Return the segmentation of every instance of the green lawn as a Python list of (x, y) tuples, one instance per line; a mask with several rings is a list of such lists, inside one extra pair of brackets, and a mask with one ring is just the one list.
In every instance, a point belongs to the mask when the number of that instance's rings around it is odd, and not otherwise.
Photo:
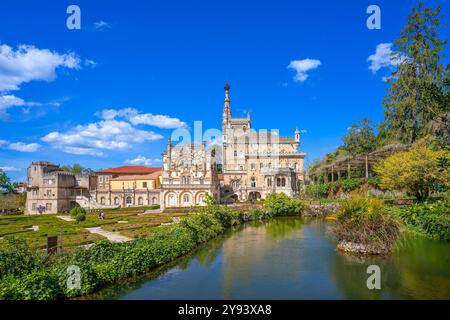
[[(46, 246), (46, 239), (47, 235), (59, 235), (61, 226), (63, 230), (63, 247), (69, 249), (77, 246), (92, 243), (105, 237), (90, 233), (84, 228), (101, 226), (104, 230), (116, 232), (128, 237), (133, 238), (144, 237), (150, 235), (155, 229), (163, 224), (172, 222), (172, 217), (187, 215), (184, 213), (158, 213), (142, 214), (144, 210), (141, 208), (126, 208), (126, 210), (104, 210), (105, 214), (105, 220), (98, 219), (97, 213), (86, 213), (86, 220), (80, 223), (65, 221), (56, 217), (56, 214), (38, 215), (18, 215), (0, 216), (0, 238), (11, 236), (26, 240), (32, 247), (43, 250)], [(34, 226), (39, 226), (39, 230), (35, 231), (28, 229)], [(4, 240), (0, 239), (0, 248)], [(119, 223), (119, 221), (125, 222), (127, 223)]]

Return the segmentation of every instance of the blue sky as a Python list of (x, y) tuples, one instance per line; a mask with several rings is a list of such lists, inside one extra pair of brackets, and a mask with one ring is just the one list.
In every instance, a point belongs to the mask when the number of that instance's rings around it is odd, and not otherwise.
[[(331, 151), (341, 143), (341, 137), (349, 126), (366, 115), (377, 123), (382, 120), (382, 100), (388, 88), (382, 77), (388, 76), (390, 68), (383, 59), (389, 50), (389, 45), (399, 34), (411, 9), (418, 1), (407, 0), (277, 1), (106, 1), (83, 0), (63, 1), (19, 1), (3, 0), (0, 11), (0, 165), (13, 179), (20, 180), (26, 176), (26, 169), (31, 161), (46, 160), (61, 164), (78, 163), (96, 169), (132, 163), (158, 166), (167, 138), (174, 128), (186, 126), (192, 129), (194, 120), (203, 120), (203, 128), (220, 128), (225, 82), (230, 82), (233, 116), (241, 116), (250, 111), (254, 128), (280, 129), (281, 135), (292, 135), (296, 126), (303, 131), (301, 150), (307, 153), (309, 162)], [(381, 7), (381, 30), (369, 30), (366, 26), (366, 9), (371, 3)], [(67, 6), (77, 4), (81, 10), (81, 30), (69, 30), (66, 26)], [(443, 14), (450, 15), (449, 1), (425, 1), (429, 6), (441, 5)], [(441, 29), (441, 39), (448, 39), (448, 29)], [(449, 62), (447, 49), (444, 61)]]

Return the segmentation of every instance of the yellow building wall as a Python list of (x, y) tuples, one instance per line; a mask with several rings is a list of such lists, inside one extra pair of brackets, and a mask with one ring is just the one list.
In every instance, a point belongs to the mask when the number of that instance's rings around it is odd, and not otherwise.
[(144, 189), (147, 188), (142, 186), (145, 181), (149, 190), (153, 190), (159, 188), (159, 179), (155, 180), (142, 180), (138, 179), (136, 180), (115, 180), (110, 182), (110, 189), (115, 190), (124, 188), (127, 189), (131, 189), (135, 187), (137, 189)]

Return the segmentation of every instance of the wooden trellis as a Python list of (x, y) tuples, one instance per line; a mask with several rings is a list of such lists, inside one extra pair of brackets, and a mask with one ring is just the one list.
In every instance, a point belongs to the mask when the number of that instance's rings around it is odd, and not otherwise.
[(370, 169), (377, 162), (395, 153), (408, 150), (411, 146), (410, 144), (393, 143), (382, 147), (368, 154), (361, 154), (354, 157), (349, 156), (340, 158), (330, 163), (323, 163), (309, 172), (309, 175), (312, 181), (317, 181), (318, 177), (322, 175), (324, 176), (326, 182), (335, 180), (336, 176), (338, 180), (343, 176), (350, 178), (352, 168), (359, 168), (364, 167), (365, 177), (368, 178)]

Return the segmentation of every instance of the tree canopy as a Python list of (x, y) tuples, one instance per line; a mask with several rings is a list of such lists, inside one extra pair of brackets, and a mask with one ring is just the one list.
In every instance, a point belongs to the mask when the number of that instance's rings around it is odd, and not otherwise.
[(94, 172), (92, 169), (85, 167), (79, 164), (75, 164), (71, 166), (69, 165), (65, 165), (61, 166), (61, 170), (76, 173), (84, 173), (82, 174), (92, 173)]
[(448, 112), (448, 107), (446, 103), (448, 88), (445, 84), (445, 71), (440, 61), (442, 57), (442, 51), (446, 42), (439, 39), (438, 29), (442, 26), (441, 21), (440, 6), (435, 9), (427, 7), (421, 2), (408, 16), (406, 25), (401, 32), (400, 37), (394, 42), (393, 53), (391, 58), (392, 64), (397, 65), (388, 81), (390, 85), (389, 91), (384, 101), (384, 108), (385, 120), (381, 127), (391, 137), (399, 138), (402, 143), (412, 143), (418, 139), (425, 136), (427, 132), (427, 125), (430, 121), (439, 119), (443, 113)]
[(367, 118), (362, 118), (357, 124), (353, 124), (349, 129), (347, 134), (343, 138), (344, 145), (344, 149), (349, 153), (354, 156), (360, 154), (366, 154), (374, 150), (376, 146), (376, 136), (373, 128), (371, 124), (373, 122)]
[(16, 184), (11, 182), (10, 178), (7, 175), (1, 168), (0, 171), (0, 191), (9, 192), (13, 192), (15, 187), (16, 187)]

